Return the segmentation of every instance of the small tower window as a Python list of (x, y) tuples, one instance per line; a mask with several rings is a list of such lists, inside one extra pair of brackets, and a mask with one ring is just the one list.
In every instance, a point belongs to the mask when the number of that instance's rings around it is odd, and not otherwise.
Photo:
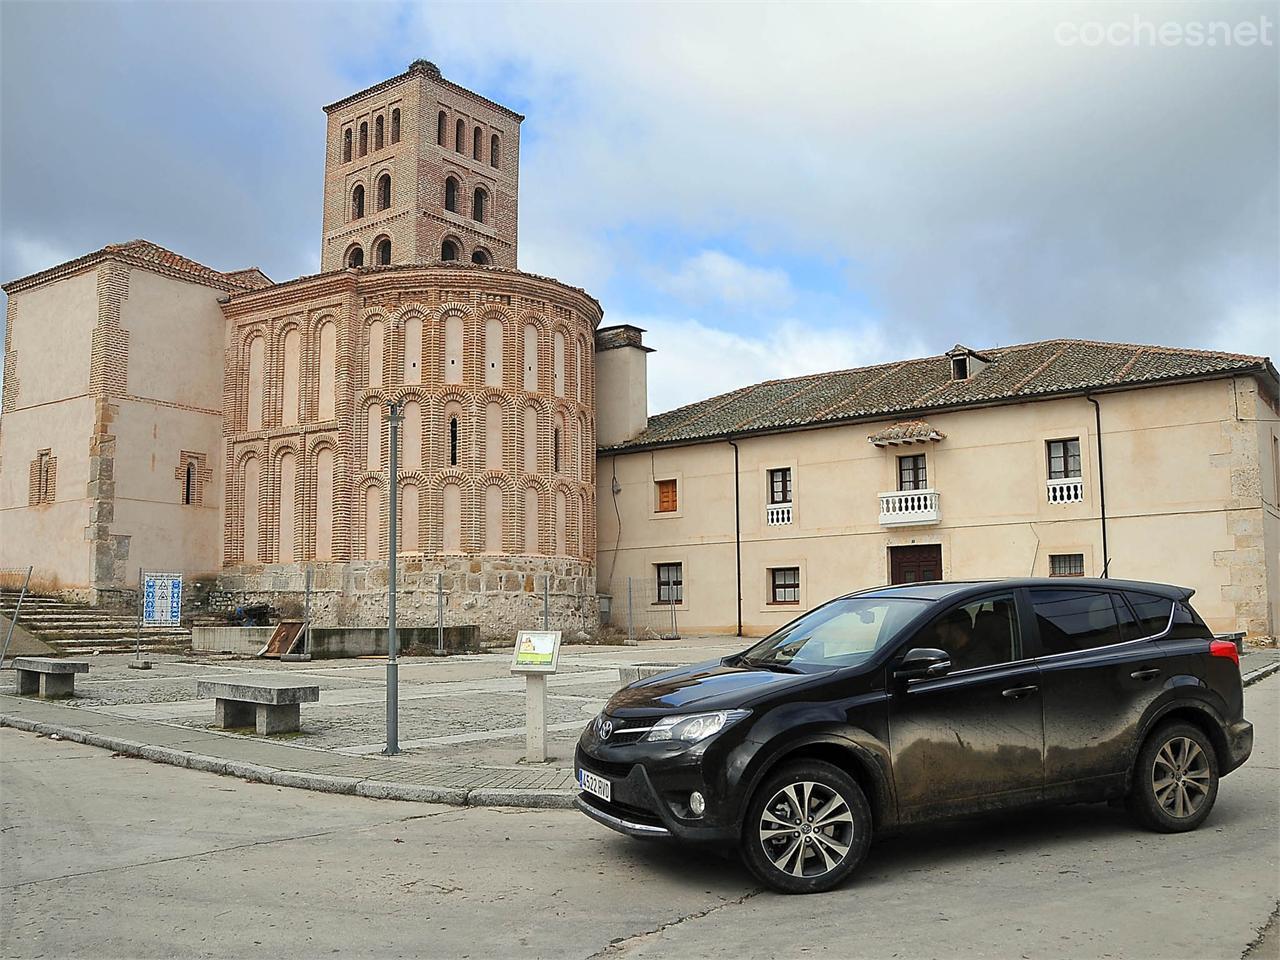
[(343, 134), (343, 162), (349, 162), (352, 158), (352, 131), (348, 127)]
[(952, 380), (964, 380), (969, 378), (969, 364), (967, 355), (952, 356), (951, 362)]
[(364, 262), (364, 257), (363, 250), (359, 245), (355, 245), (348, 250), (347, 259), (347, 266), (353, 268), (358, 268), (363, 266)]
[(368, 151), (368, 123), (362, 122), (359, 128), (359, 156), (364, 157)]
[(485, 223), (487, 194), (483, 188), (477, 187), (474, 192), (473, 199), (473, 219), (478, 222)]
[(195, 501), (195, 490), (196, 466), (193, 462), (189, 462), (186, 467), (183, 486), (183, 505), (192, 505)]
[(356, 220), (363, 218), (364, 214), (364, 186), (357, 184), (353, 190), (352, 194), (351, 213), (351, 219)]
[(390, 142), (393, 144), (398, 143), (400, 139), (400, 110), (397, 108), (392, 110), (391, 119)]
[(374, 150), (382, 150), (384, 146), (384, 117), (380, 115), (375, 119), (374, 146)]
[(493, 261), (488, 251), (483, 248), (476, 248), (473, 252), (471, 259), (473, 263), (481, 265), (490, 265)]
[(453, 177), (447, 177), (445, 184), (445, 195), (444, 204), (446, 211), (457, 213), (458, 201), (459, 183), (457, 179)]
[(445, 239), (442, 244), (441, 253), (441, 259), (445, 261), (456, 261), (459, 257), (459, 249), (457, 243), (450, 239)]
[(483, 143), (483, 134), (481, 128), (477, 126), (473, 133), (473, 158), (477, 160), (482, 159)]
[(553, 473), (559, 473), (561, 468), (561, 432), (559, 426), (556, 426), (553, 431)]
[(378, 265), (390, 265), (391, 261), (391, 251), (392, 247), (390, 238), (385, 237), (375, 243), (375, 263)]
[(490, 163), (492, 167), (497, 168), (499, 164), (500, 142), (498, 134), (493, 134), (491, 138), (490, 153)]
[(378, 178), (377, 187), (377, 205), (379, 210), (387, 210), (391, 205), (391, 197), (392, 187), (391, 178), (389, 173), (385, 173)]
[(438, 114), (437, 123), (437, 142), (439, 146), (445, 146), (446, 116), (445, 111), (441, 110)]
[(457, 119), (455, 129), (455, 151), (459, 153), (465, 153), (465, 145), (466, 123), (461, 119)]
[(459, 448), (459, 432), (458, 417), (450, 417), (449, 426), (449, 466), (458, 466)]

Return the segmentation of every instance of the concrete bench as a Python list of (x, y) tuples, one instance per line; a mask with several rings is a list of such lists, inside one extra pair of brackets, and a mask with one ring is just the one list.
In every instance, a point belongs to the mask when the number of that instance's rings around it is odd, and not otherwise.
[(639, 663), (628, 666), (619, 667), (619, 679), (622, 687), (678, 668), (681, 664), (671, 663), (651, 663)]
[(16, 677), (16, 693), (20, 695), (36, 694), (41, 698), (52, 699), (74, 696), (74, 674), (89, 672), (89, 664), (85, 662), (41, 657), (17, 657), (12, 662)]
[(264, 735), (299, 731), (300, 703), (319, 701), (319, 686), (282, 682), (241, 682), (197, 681), (197, 696), (202, 699), (215, 698), (215, 725), (223, 729), (255, 726), (257, 735)]

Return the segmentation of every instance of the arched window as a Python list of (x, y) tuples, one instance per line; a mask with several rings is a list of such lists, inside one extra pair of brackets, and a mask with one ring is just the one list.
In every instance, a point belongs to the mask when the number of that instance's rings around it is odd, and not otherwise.
[(295, 326), (291, 326), (286, 332), (283, 341), (283, 372), (281, 426), (292, 426), (299, 423), (300, 415), (301, 345), (300, 330)]
[(380, 320), (375, 320), (368, 326), (367, 341), (367, 384), (371, 387), (378, 387), (382, 385), (383, 381), (384, 347), (384, 323)]
[(494, 554), (503, 552), (502, 535), (502, 516), (503, 512), (502, 495), (502, 488), (496, 483), (485, 486), (485, 552)]
[(380, 115), (375, 119), (374, 150), (379, 150), (383, 148), (384, 144), (384, 117)]
[(539, 521), (539, 495), (536, 489), (530, 487), (525, 489), (524, 518), (524, 553), (531, 555), (538, 554), (540, 550), (538, 531)]
[(491, 255), (483, 248), (476, 248), (473, 252), (471, 259), (473, 263), (480, 265), (491, 265), (492, 261)]
[(389, 265), (391, 262), (391, 240), (385, 237), (375, 242), (375, 263), (378, 265)]
[(487, 201), (488, 198), (487, 193), (483, 188), (477, 187), (474, 192), (473, 199), (473, 219), (481, 223), (485, 222)]
[(365, 470), (370, 471), (377, 471), (381, 469), (381, 438), (382, 408), (379, 402), (375, 401), (368, 404), (366, 411), (366, 458)]
[(485, 465), (487, 470), (501, 470), (503, 465), (503, 412), (501, 404), (495, 401), (490, 401), (486, 404), (485, 417)]
[(398, 553), (415, 553), (420, 551), (419, 539), (420, 493), (418, 485), (414, 483), (407, 483), (401, 487), (401, 520), (398, 531)]
[(559, 473), (561, 469), (561, 427), (558, 425), (553, 428), (553, 473)]
[(356, 220), (363, 218), (364, 214), (364, 189), (363, 185), (357, 184), (352, 191), (351, 212), (351, 219)]
[(457, 466), (459, 458), (459, 424), (457, 416), (451, 416), (449, 420), (449, 459), (448, 461), (450, 466)]
[(445, 194), (444, 205), (446, 210), (457, 213), (458, 203), (459, 181), (453, 177), (447, 177), (445, 184)]
[(474, 129), (473, 136), (473, 158), (477, 160), (482, 159), (483, 136), (481, 128), (478, 126)]
[(490, 165), (495, 168), (499, 167), (500, 142), (498, 134), (493, 134), (491, 138), (490, 153)]
[(445, 111), (441, 110), (438, 114), (437, 131), (437, 144), (443, 147), (445, 145), (446, 115)]
[(364, 559), (373, 560), (378, 559), (380, 551), (380, 525), (382, 512), (380, 491), (376, 486), (371, 484), (367, 488), (365, 492), (365, 532)]
[(442, 511), (443, 515), (442, 534), (442, 550), (447, 553), (458, 553), (462, 551), (461, 487), (458, 483), (445, 483), (442, 492)]
[(333, 560), (334, 471), (334, 449), (327, 445), (319, 449), (316, 456), (316, 492), (315, 496), (316, 518), (316, 533), (315, 560)]
[(331, 320), (327, 320), (319, 327), (319, 364), (318, 419), (322, 421), (330, 421), (336, 419), (336, 382), (337, 324)]
[(366, 122), (361, 122), (359, 129), (359, 156), (364, 157), (368, 151), (368, 126)]
[(248, 393), (247, 430), (255, 431), (263, 429), (263, 408), (265, 365), (265, 339), (260, 335), (256, 335), (250, 341), (248, 347)]
[(537, 413), (536, 409), (532, 407), (525, 407), (523, 414), (523, 471), (527, 474), (537, 474), (537, 454), (538, 436)]
[(404, 342), (403, 369), (403, 380), (406, 385), (421, 384), (421, 373), (423, 329), (423, 319), (417, 315), (409, 315), (404, 322), (403, 334)]
[(554, 335), (553, 344), (553, 382), (555, 395), (562, 398), (565, 394), (564, 372), (565, 368), (564, 360), (565, 354), (565, 339), (562, 332), (557, 330)]
[(245, 459), (243, 469), (243, 514), (244, 518), (243, 535), (243, 563), (254, 563), (258, 562), (260, 483), (260, 469), (258, 456), (252, 455)]
[(555, 555), (566, 555), (566, 535), (568, 506), (565, 492), (563, 489), (556, 491), (555, 506)]
[(537, 391), (538, 368), (538, 330), (533, 324), (526, 324), (523, 331), (523, 391), (532, 393)]
[(403, 405), (402, 419), (403, 423), (401, 444), (401, 468), (405, 470), (419, 470), (422, 466), (423, 434), (421, 405), (418, 401), (410, 400)]
[(458, 313), (450, 313), (444, 320), (444, 353), (443, 382), (448, 383), (463, 383), (463, 356), (464, 324), (463, 319)]
[(352, 131), (348, 127), (343, 134), (343, 145), (342, 156), (343, 162), (350, 162), (352, 158)]
[(457, 119), (455, 129), (455, 151), (461, 153), (465, 153), (465, 122), (461, 119)]
[(486, 386), (501, 387), (503, 375), (503, 325), (501, 319), (496, 316), (491, 316), (486, 319), (484, 329), (484, 352), (485, 360), (484, 381)]
[(186, 467), (183, 486), (183, 505), (191, 505), (195, 503), (195, 490), (196, 466), (194, 462), (189, 462)]
[(392, 198), (392, 183), (390, 173), (385, 173), (378, 178), (376, 191), (377, 205), (377, 210), (386, 210), (391, 206)]
[(353, 245), (349, 250), (347, 256), (347, 266), (353, 268), (358, 268), (364, 266), (364, 258), (363, 249), (358, 245)]
[(398, 107), (392, 110), (391, 121), (390, 142), (393, 144), (398, 143), (400, 139), (400, 111)]
[(277, 560), (281, 563), (292, 563), (295, 558), (294, 552), (295, 530), (295, 504), (297, 473), (296, 453), (287, 450), (279, 459), (279, 470), (280, 492), (278, 514), (278, 535)]
[(450, 239), (446, 239), (442, 242), (441, 253), (441, 259), (445, 261), (455, 261), (459, 259), (459, 249), (457, 243)]

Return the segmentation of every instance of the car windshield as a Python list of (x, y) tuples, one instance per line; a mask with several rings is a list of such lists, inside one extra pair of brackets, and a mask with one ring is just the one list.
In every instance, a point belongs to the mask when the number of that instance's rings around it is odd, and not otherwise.
[(904, 627), (929, 603), (925, 600), (902, 598), (852, 597), (831, 602), (794, 621), (743, 653), (738, 661), (744, 665), (801, 672), (815, 672), (853, 665), (862, 662), (897, 638)]

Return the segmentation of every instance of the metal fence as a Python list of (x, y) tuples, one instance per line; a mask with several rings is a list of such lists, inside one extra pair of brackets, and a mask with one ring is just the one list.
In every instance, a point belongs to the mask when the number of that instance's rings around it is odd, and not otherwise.
[[(4, 593), (0, 601), (0, 613), (4, 614), (8, 620), (2, 647), (0, 647), (0, 667), (1, 669), (21, 611), (21, 607), (30, 586), (32, 566), (24, 568), (0, 568), (0, 592)], [(3, 602), (13, 595), (12, 605)]]
[(660, 600), (656, 581), (649, 579), (644, 580), (628, 577), (624, 589), (611, 598), (611, 622), (617, 630), (625, 630), (629, 641), (633, 642), (639, 639), (679, 639), (679, 614), (674, 596), (670, 591)]

